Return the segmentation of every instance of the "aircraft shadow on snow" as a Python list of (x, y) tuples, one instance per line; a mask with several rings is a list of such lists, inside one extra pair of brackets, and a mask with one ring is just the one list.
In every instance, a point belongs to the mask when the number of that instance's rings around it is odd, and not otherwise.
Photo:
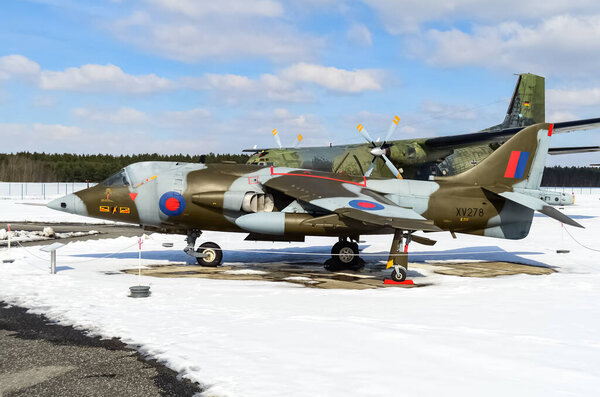
[[(597, 218), (597, 216), (587, 215), (569, 215), (570, 218), (575, 219), (590, 219)], [(539, 213), (535, 213), (534, 216), (535, 217), (541, 217), (548, 218), (548, 216), (544, 214)]]
[[(534, 251), (507, 251), (498, 246), (477, 246), (438, 251), (416, 251), (409, 255), (409, 262), (423, 262), (473, 260), (487, 261), (491, 262), (498, 261), (509, 262), (549, 268), (554, 267), (538, 261), (522, 257), (522, 255), (542, 255), (544, 252)], [(249, 249), (240, 251), (234, 250), (224, 250), (224, 262), (248, 264), (265, 263), (284, 263), (297, 264), (302, 263), (313, 264), (317, 263), (322, 264), (328, 259), (331, 249), (328, 245), (303, 247)], [(142, 252), (142, 260), (164, 260), (194, 264), (194, 260), (180, 250), (170, 249), (172, 250), (151, 250)], [(138, 251), (117, 253), (113, 255), (107, 253), (80, 254), (73, 256), (96, 258), (103, 257), (121, 259), (138, 259)], [(361, 256), (368, 266), (377, 264), (381, 261), (387, 260), (389, 252), (381, 251), (379, 252), (370, 252), (365, 256)], [(363, 244), (359, 246), (362, 251), (370, 246)]]

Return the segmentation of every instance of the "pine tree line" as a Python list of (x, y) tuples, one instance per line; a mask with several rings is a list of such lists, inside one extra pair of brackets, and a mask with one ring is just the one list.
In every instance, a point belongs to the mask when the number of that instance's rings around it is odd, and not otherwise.
[[(100, 182), (127, 165), (141, 161), (168, 161), (197, 163), (203, 161), (207, 163), (218, 163), (224, 161), (233, 161), (237, 163), (244, 163), (248, 160), (249, 156), (245, 154), (219, 154), (211, 153), (204, 155), (164, 155), (155, 153), (151, 154), (127, 155), (116, 156), (105, 154), (84, 155), (72, 154), (52, 154), (21, 152), (14, 154), (0, 154), (0, 181), (7, 182)], [(600, 168), (586, 167), (546, 167), (541, 186), (572, 187), (600, 187)]]
[(541, 184), (542, 186), (559, 187), (600, 187), (600, 168), (590, 167), (565, 167), (556, 166), (545, 168)]
[(164, 155), (155, 153), (151, 154), (127, 155), (116, 156), (105, 154), (84, 155), (72, 154), (52, 154), (21, 152), (14, 154), (0, 154), (0, 181), (7, 182), (81, 182), (85, 181), (94, 182), (101, 182), (109, 176), (131, 163), (143, 161), (165, 161), (197, 163), (203, 161), (207, 163), (218, 163), (224, 161), (233, 161), (237, 163), (245, 163), (250, 156), (243, 154), (219, 154), (211, 153), (204, 155)]

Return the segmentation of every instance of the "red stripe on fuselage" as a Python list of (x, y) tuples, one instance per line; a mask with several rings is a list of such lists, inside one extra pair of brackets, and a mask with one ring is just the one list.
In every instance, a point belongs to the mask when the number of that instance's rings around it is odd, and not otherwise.
[(505, 173), (504, 177), (507, 178), (514, 178), (519, 159), (521, 152), (519, 151), (512, 151)]
[(274, 172), (274, 168), (275, 167), (271, 166), (271, 175), (274, 176), (296, 176), (309, 177), (323, 179), (336, 181), (346, 183), (357, 185), (362, 187), (366, 187), (367, 185), (366, 181), (366, 177), (363, 176), (363, 183), (359, 183), (346, 180), (316, 175), (303, 174), (287, 173), (276, 173)]
[(549, 125), (548, 136), (552, 136), (553, 130), (553, 128), (554, 124), (551, 124)]

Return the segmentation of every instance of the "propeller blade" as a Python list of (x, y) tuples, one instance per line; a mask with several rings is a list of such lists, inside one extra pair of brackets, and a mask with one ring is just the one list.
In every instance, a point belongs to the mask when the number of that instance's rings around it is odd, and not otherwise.
[(386, 165), (388, 168), (396, 178), (401, 179), (403, 179), (401, 173), (387, 157), (384, 153), (380, 156), (384, 159)]
[(303, 139), (303, 137), (300, 133), (297, 137), (297, 141), (294, 147), (298, 147)]
[(400, 120), (399, 116), (396, 115), (391, 123), (387, 133), (385, 137), (384, 142), (386, 142), (390, 139), (392, 135), (395, 131), (397, 127)]
[(377, 157), (374, 157), (371, 163), (371, 164), (368, 169), (365, 173), (364, 176), (369, 178), (374, 168)]
[(361, 124), (360, 123), (357, 127), (357, 129), (362, 136), (367, 140), (367, 142), (371, 143), (374, 145), (373, 141), (366, 128)]
[(278, 132), (275, 128), (272, 132), (273, 135), (276, 141), (279, 148), (281, 149), (282, 147), (281, 141), (279, 135), (278, 136)]

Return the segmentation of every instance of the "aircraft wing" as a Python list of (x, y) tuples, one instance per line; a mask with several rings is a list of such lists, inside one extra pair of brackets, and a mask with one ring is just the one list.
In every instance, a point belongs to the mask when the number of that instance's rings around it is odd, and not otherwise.
[[(478, 143), (485, 144), (483, 143), (503, 142), (507, 140), (525, 127), (513, 127), (515, 128), (502, 129), (497, 131), (487, 132), (480, 132), (465, 134), (439, 137), (427, 139), (424, 144), (428, 147), (432, 148), (457, 147), (466, 146)], [(592, 119), (586, 119), (571, 121), (554, 123), (553, 134), (592, 129), (595, 128), (600, 128), (600, 118), (594, 118)]]
[(337, 175), (315, 172), (297, 171), (293, 173), (278, 174), (282, 176), (271, 179), (264, 183), (266, 187), (277, 190), (287, 195), (325, 211), (366, 224), (408, 230), (441, 231), (438, 227), (411, 209), (398, 206), (378, 193), (367, 189), (365, 179), (362, 178), (364, 184), (346, 179), (335, 179)]
[(566, 215), (554, 208), (548, 205), (543, 201), (534, 197), (516, 192), (504, 191), (498, 189), (485, 187), (484, 189), (504, 198), (541, 213), (557, 220), (562, 223), (573, 226), (583, 228), (580, 224)]
[(596, 152), (600, 151), (600, 146), (585, 146), (581, 147), (567, 147), (549, 148), (548, 153), (552, 155), (569, 154), (579, 153)]

